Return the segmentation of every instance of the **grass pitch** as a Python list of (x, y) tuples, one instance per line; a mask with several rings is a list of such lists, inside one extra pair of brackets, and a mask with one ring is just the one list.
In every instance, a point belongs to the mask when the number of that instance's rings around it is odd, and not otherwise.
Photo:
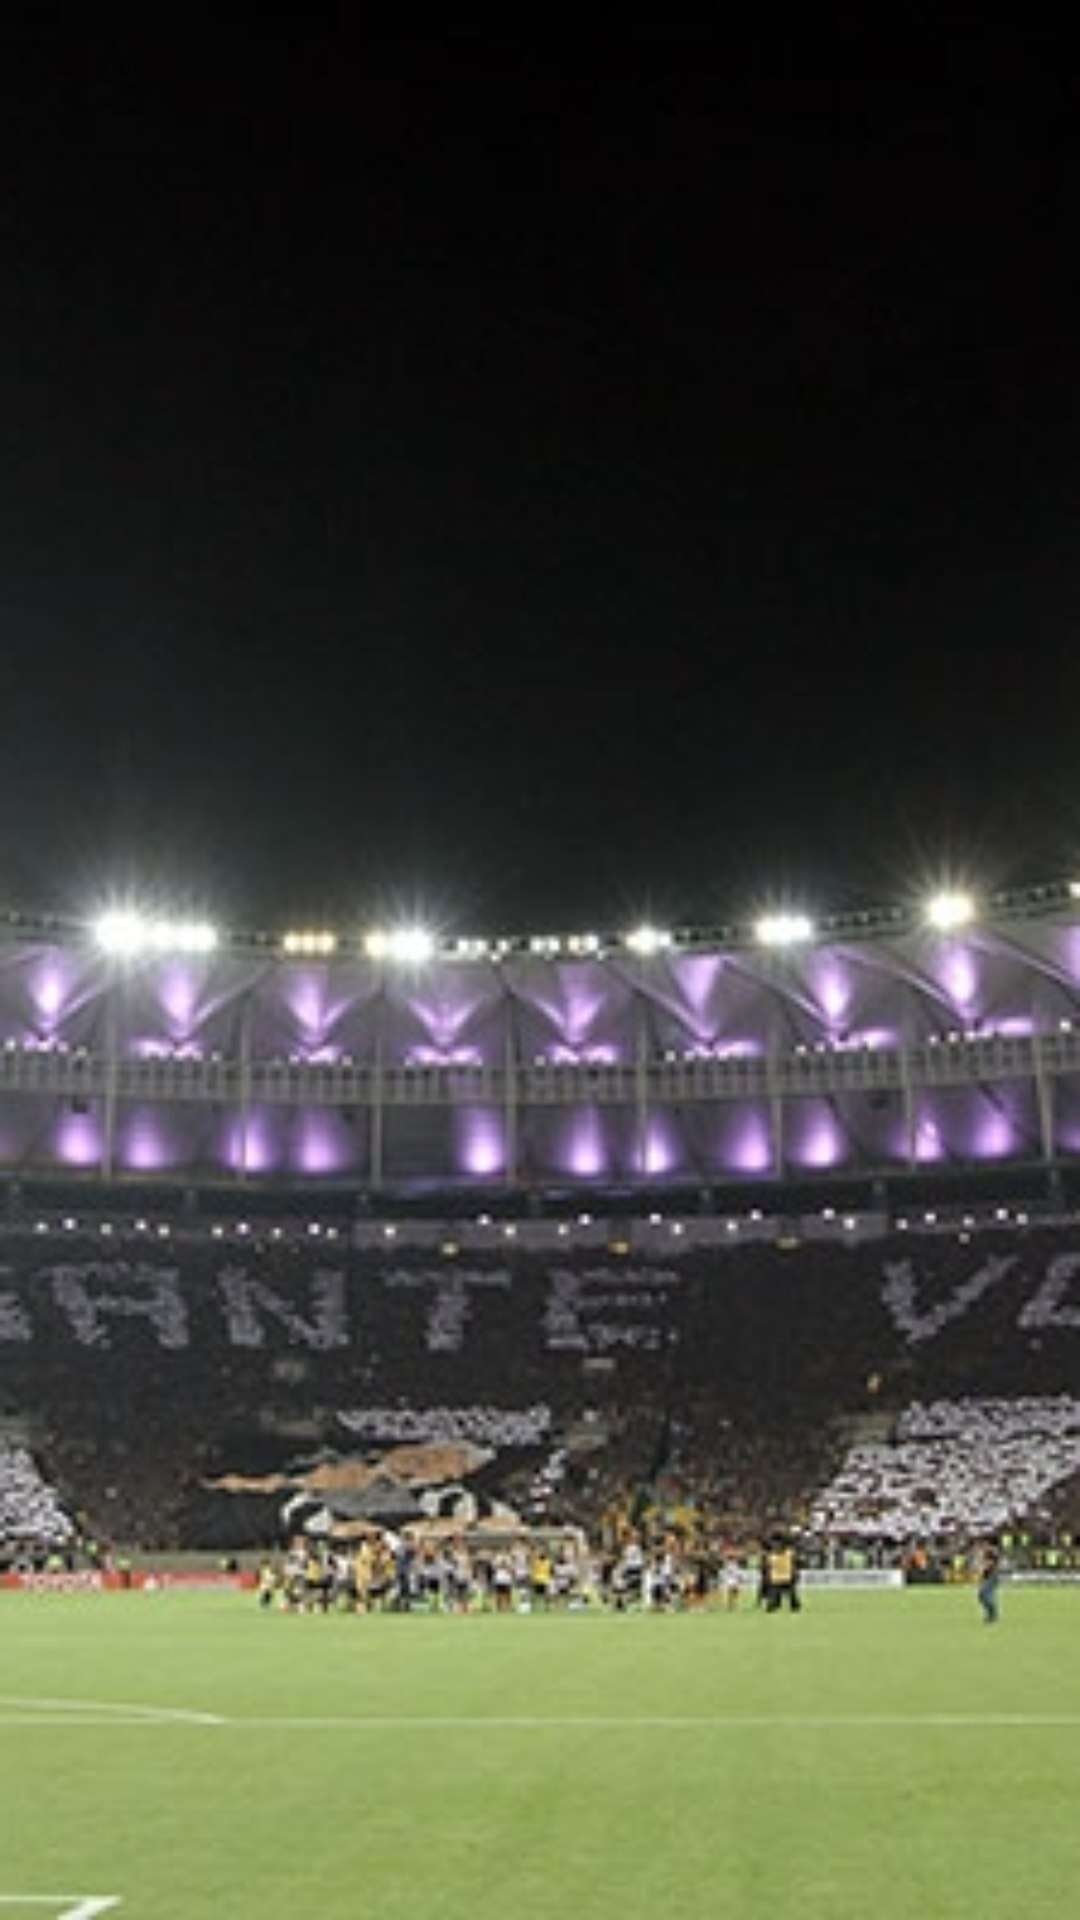
[[(802, 1920), (1043, 1917), (1070, 1911), (1080, 1882), (1080, 1590), (1004, 1590), (1002, 1624), (983, 1629), (971, 1591), (811, 1595), (800, 1618), (754, 1614), (659, 1617), (306, 1618), (260, 1613), (249, 1595), (0, 1596), (0, 1919), (115, 1911), (117, 1920), (374, 1916), (382, 1920), (691, 1919), (793, 1912)], [(120, 1899), (117, 1909), (79, 1906), (74, 1896)]]

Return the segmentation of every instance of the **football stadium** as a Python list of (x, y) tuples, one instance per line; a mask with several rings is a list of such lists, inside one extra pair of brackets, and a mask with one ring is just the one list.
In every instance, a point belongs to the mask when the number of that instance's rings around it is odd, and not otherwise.
[(487, 1904), (521, 1916), (761, 1913), (793, 1903), (804, 1917), (1058, 1913), (1076, 1876), (1080, 1508), (1080, 884), (981, 898), (963, 891), (819, 922), (789, 905), (744, 926), (456, 939), (419, 926), (243, 934), (125, 904), (86, 924), (9, 917), (0, 940), (0, 1718), (19, 1766), (6, 1772), (0, 1910), (92, 1915), (465, 1914)]

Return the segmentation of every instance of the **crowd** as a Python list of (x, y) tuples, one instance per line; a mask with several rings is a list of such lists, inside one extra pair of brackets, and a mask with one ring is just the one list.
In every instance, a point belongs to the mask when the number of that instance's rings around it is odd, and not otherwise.
[[(1044, 1227), (946, 1239), (896, 1234), (882, 1241), (695, 1249), (680, 1257), (666, 1241), (655, 1264), (569, 1248), (558, 1260), (502, 1246), (489, 1264), (471, 1254), (468, 1269), (399, 1251), (311, 1255), (294, 1246), (252, 1250), (246, 1271), (202, 1245), (144, 1252), (128, 1264), (74, 1238), (10, 1248), (0, 1301), (0, 1405), (14, 1417), (35, 1415), (38, 1486), (8, 1470), (7, 1529), (38, 1520), (53, 1486), (98, 1537), (148, 1549), (257, 1547), (280, 1538), (282, 1498), (219, 1490), (226, 1476), (281, 1475), (293, 1461), (345, 1454), (371, 1462), (395, 1444), (469, 1442), (486, 1455), (464, 1490), (483, 1513), (503, 1501), (533, 1525), (580, 1527), (601, 1551), (621, 1553), (633, 1533), (650, 1556), (669, 1538), (715, 1562), (731, 1540), (748, 1549), (778, 1529), (799, 1534), (807, 1553), (861, 1552), (970, 1529), (1064, 1526), (1080, 1502), (1080, 1431), (1070, 1424), (1079, 1335), (1073, 1229)], [(590, 1414), (593, 1438), (572, 1439)]]
[(0, 1562), (14, 1562), (24, 1555), (38, 1556), (64, 1550), (74, 1537), (75, 1527), (55, 1488), (44, 1480), (30, 1452), (25, 1447), (0, 1445)]
[(810, 1516), (812, 1528), (827, 1535), (878, 1537), (902, 1541), (996, 1534), (1026, 1514), (1042, 1520), (1041, 1503), (1049, 1490), (1080, 1471), (1080, 1401), (1064, 1396), (917, 1401), (901, 1413), (890, 1442), (857, 1444), (813, 1502)]

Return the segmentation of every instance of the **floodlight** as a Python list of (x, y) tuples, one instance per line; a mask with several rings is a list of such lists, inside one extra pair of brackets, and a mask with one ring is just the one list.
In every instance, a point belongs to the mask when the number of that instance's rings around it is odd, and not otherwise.
[(288, 955), (319, 956), (329, 956), (337, 950), (337, 936), (329, 931), (300, 930), (287, 932), (283, 937), (282, 944), (283, 951)]
[(965, 892), (943, 891), (931, 897), (926, 903), (925, 916), (928, 925), (940, 931), (950, 931), (969, 924), (975, 917), (975, 903), (971, 895)]
[(146, 936), (146, 924), (141, 914), (129, 909), (117, 909), (102, 914), (95, 923), (93, 930), (96, 943), (107, 953), (117, 955), (132, 955), (138, 953), (144, 945)]
[(783, 947), (797, 944), (811, 940), (814, 935), (814, 925), (806, 914), (785, 912), (765, 915), (759, 918), (754, 927), (755, 936), (759, 944), (770, 947)]
[(648, 925), (642, 925), (626, 935), (624, 943), (629, 950), (643, 956), (650, 956), (669, 948), (673, 942), (671, 934)]
[(1069, 893), (1071, 898), (1076, 899), (1080, 899), (1080, 880), (1074, 880), (1069, 883)]
[(369, 957), (376, 959), (386, 959), (399, 964), (421, 964), (431, 959), (435, 951), (435, 939), (432, 933), (422, 927), (405, 927), (383, 932), (373, 932), (366, 937), (365, 949)]

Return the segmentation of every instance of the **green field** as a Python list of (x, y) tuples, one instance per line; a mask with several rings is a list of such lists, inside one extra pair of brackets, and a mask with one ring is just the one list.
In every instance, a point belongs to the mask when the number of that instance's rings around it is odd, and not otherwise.
[(1080, 1591), (1005, 1590), (1002, 1624), (984, 1630), (970, 1591), (812, 1595), (803, 1616), (370, 1618), (262, 1616), (248, 1595), (0, 1596), (0, 1917), (69, 1912), (27, 1896), (118, 1895), (118, 1919), (376, 1915), (382, 1920), (553, 1920), (562, 1915), (656, 1920), (791, 1913), (803, 1920), (998, 1919), (1066, 1913), (1080, 1883)]

